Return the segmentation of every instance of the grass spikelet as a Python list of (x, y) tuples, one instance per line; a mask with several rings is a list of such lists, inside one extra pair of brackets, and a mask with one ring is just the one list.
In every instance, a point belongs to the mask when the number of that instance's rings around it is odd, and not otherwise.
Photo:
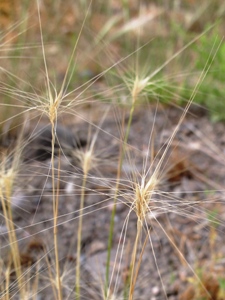
[[(13, 270), (15, 272), (18, 283), (18, 287), (21, 298), (25, 299), (24, 298), (25, 292), (23, 279), (21, 267), (20, 253), (16, 233), (16, 229), (14, 224), (13, 215), (13, 205), (12, 201), (13, 197), (13, 192), (16, 184), (17, 178), (21, 163), (22, 143), (22, 139), (23, 132), (22, 130), (14, 152), (9, 154), (3, 154), (1, 165), (0, 176), (0, 196), (3, 213), (4, 218), (8, 236), (9, 240), (10, 250), (10, 255), (12, 256), (12, 260)], [(11, 270), (6, 271), (6, 289), (9, 284), (10, 277), (8, 274), (13, 271)], [(6, 292), (7, 298), (9, 295), (9, 289), (7, 289)]]
[(149, 77), (143, 78), (144, 79), (139, 79), (139, 75), (138, 77), (137, 75), (134, 81), (133, 88), (131, 93), (132, 97), (132, 104), (135, 105), (135, 104), (138, 99), (138, 98), (140, 95), (144, 90), (149, 83)]
[(137, 183), (135, 186), (134, 197), (134, 210), (136, 213), (139, 222), (142, 224), (149, 210), (149, 206), (151, 205), (151, 200), (152, 196), (156, 189), (159, 181), (155, 178), (154, 173), (146, 183), (144, 178), (143, 177), (140, 184)]
[(145, 224), (146, 216), (149, 212), (151, 206), (151, 202), (152, 196), (156, 189), (158, 184), (158, 181), (153, 174), (147, 182), (145, 182), (145, 178), (142, 178), (141, 184), (135, 184), (134, 196), (133, 209), (136, 214), (137, 218), (136, 230), (137, 230), (136, 234), (136, 238), (134, 244), (132, 253), (130, 269), (130, 279), (129, 286), (130, 284), (129, 295), (129, 300), (132, 300), (138, 273), (140, 261), (139, 258), (137, 262), (137, 256), (138, 248), (140, 244), (140, 240), (143, 227)]

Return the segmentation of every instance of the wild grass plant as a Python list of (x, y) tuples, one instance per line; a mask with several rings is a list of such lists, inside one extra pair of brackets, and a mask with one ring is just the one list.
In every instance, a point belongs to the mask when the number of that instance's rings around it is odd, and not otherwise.
[[(1, 106), (8, 109), (1, 124), (1, 136), (8, 142), (1, 145), (16, 149), (8, 156), (2, 155), (1, 170), (2, 250), (7, 249), (11, 255), (1, 257), (2, 264), (1, 299), (36, 299), (40, 297), (51, 299), (84, 299), (90, 297), (94, 299), (141, 299), (140, 289), (144, 290), (143, 300), (150, 291), (154, 297), (155, 289), (147, 290), (152, 277), (158, 277), (159, 296), (169, 300), (168, 286), (162, 273), (158, 254), (156, 249), (154, 231), (166, 238), (183, 268), (190, 271), (195, 289), (193, 298), (203, 294), (210, 299), (222, 299), (222, 288), (218, 289), (215, 298), (208, 289), (204, 278), (196, 270), (193, 262), (177, 239), (171, 216), (179, 216), (199, 226), (205, 226), (209, 229), (208, 242), (214, 252), (217, 236), (224, 227), (222, 216), (216, 215), (208, 220), (210, 205), (217, 205), (223, 210), (223, 203), (219, 195), (206, 197), (205, 208), (201, 197), (204, 191), (187, 191), (185, 197), (170, 188), (173, 183), (168, 178), (168, 173), (173, 178), (187, 172), (211, 184), (210, 188), (216, 187), (215, 194), (223, 191), (221, 186), (200, 173), (192, 171), (189, 163), (181, 155), (182, 170), (176, 170), (178, 163), (176, 153), (182, 145), (176, 138), (194, 100), (221, 48), (213, 47), (199, 73), (183, 106), (179, 106), (179, 89), (183, 88), (183, 77), (192, 75), (188, 70), (177, 75), (180, 55), (185, 57), (185, 51), (207, 34), (206, 30), (192, 38), (172, 54), (170, 50), (161, 53), (155, 48), (159, 60), (154, 62), (154, 40), (142, 33), (145, 25), (161, 16), (164, 6), (156, 6), (148, 11), (148, 6), (134, 5), (132, 12), (127, 1), (115, 8), (111, 2), (99, 4), (83, 1), (75, 3), (68, 1), (71, 11), (62, 18), (59, 12), (63, 3), (53, 4), (38, 1), (30, 6), (37, 22), (33, 36), (40, 38), (36, 55), (42, 58), (40, 65), (25, 62), (34, 49), (28, 44), (25, 48), (24, 72), (18, 74), (15, 65), (11, 70), (9, 54), (1, 70), (1, 94), (8, 97), (7, 103), (2, 101)], [(47, 28), (52, 8), (56, 12), (55, 21), (73, 23), (78, 17), (79, 29), (68, 33), (67, 47), (71, 49), (65, 67), (56, 55), (63, 58), (59, 44), (51, 44), (47, 39), (53, 32), (60, 41), (60, 34)], [(164, 110), (166, 120), (166, 109), (162, 102), (179, 108), (175, 123), (168, 136), (161, 138), (156, 130), (158, 114)], [(39, 127), (49, 128), (48, 147), (39, 143), (34, 147), (44, 147), (49, 159), (41, 161), (39, 157), (24, 158), (25, 149), (30, 147), (30, 143), (43, 134), (44, 130), (37, 133)], [(134, 139), (135, 118), (146, 118), (144, 111), (150, 112), (144, 130), (149, 138), (140, 145)], [(17, 195), (16, 182), (22, 169), (25, 182), (31, 176), (33, 184), (32, 193), (25, 184), (20, 199)], [(93, 253), (104, 252), (106, 257), (103, 263), (96, 257), (91, 271), (87, 271), (88, 251)], [(31, 210), (26, 205), (23, 213), (27, 213), (27, 221), (22, 213), (19, 217), (22, 221), (16, 220), (18, 207), (22, 207), (31, 192), (30, 201), (35, 203), (35, 209)], [(23, 128), (22, 134), (16, 134), (12, 140), (8, 134), (11, 121), (15, 121), (15, 128)], [(74, 133), (74, 142), (70, 134), (65, 145), (59, 129), (61, 125)], [(81, 131), (84, 126), (86, 147), (73, 130), (76, 125)], [(153, 264), (154, 274), (143, 274), (143, 263)], [(95, 13), (105, 21), (103, 27), (97, 23), (91, 27)], [(92, 75), (77, 87), (76, 83), (82, 81), (82, 67)], [(221, 150), (212, 145), (207, 152), (208, 157)], [(88, 230), (94, 230), (98, 244), (93, 237), (90, 244)], [(110, 15), (110, 7), (118, 10), (116, 17)], [(24, 32), (31, 31), (29, 18)], [(92, 228), (100, 222), (99, 234)], [(145, 59), (148, 48), (151, 53), (150, 59)], [(24, 123), (16, 117), (20, 114), (24, 116)], [(20, 49), (18, 44), (13, 44), (9, 48)], [(81, 17), (75, 13), (82, 8)], [(197, 143), (185, 148), (198, 147)], [(97, 289), (93, 273), (97, 276)], [(121, 225), (116, 224), (122, 215)], [(194, 194), (193, 199), (189, 199), (188, 194)], [(175, 63), (176, 74), (172, 74)], [(96, 250), (87, 249), (94, 245)], [(68, 135), (65, 128), (62, 135)], [(87, 225), (92, 218), (93, 225)], [(201, 138), (202, 144), (208, 141)], [(114, 148), (110, 154), (111, 143)], [(18, 58), (23, 61), (22, 53)], [(219, 254), (214, 260), (221, 259)], [(122, 206), (122, 213), (117, 211)], [(144, 22), (142, 18), (149, 15)], [(120, 56), (125, 50), (129, 52)], [(53, 71), (52, 64), (57, 67)], [(40, 185), (36, 184), (40, 177)], [(219, 229), (214, 224), (220, 224)]]

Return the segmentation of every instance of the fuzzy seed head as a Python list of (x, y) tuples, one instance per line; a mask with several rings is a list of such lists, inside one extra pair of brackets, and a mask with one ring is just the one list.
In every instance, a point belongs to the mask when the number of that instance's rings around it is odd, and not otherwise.
[(152, 198), (152, 196), (154, 192), (158, 182), (154, 175), (150, 177), (146, 184), (145, 179), (143, 176), (141, 184), (137, 183), (135, 186), (134, 209), (138, 218), (138, 220), (142, 223), (145, 217), (149, 210), (149, 208)]
[(48, 110), (49, 120), (50, 118), (51, 123), (54, 123), (56, 119), (57, 121), (57, 116), (60, 105), (62, 101), (61, 93), (57, 94), (59, 95), (56, 94), (55, 99), (54, 101), (52, 95), (50, 95), (50, 98)]
[(84, 155), (83, 170), (85, 174), (89, 174), (88, 173), (91, 168), (92, 162), (92, 154), (90, 150), (86, 152), (85, 151)]
[(138, 97), (141, 93), (146, 87), (147, 86), (149, 81), (149, 77), (148, 77), (141, 79), (137, 76), (136, 76), (133, 87), (132, 94), (132, 98), (133, 104), (135, 103)]
[(87, 175), (90, 170), (96, 165), (95, 160), (95, 156), (94, 158), (93, 151), (90, 149), (86, 151), (85, 152), (80, 150), (76, 151), (75, 156), (79, 161), (82, 168), (84, 174)]

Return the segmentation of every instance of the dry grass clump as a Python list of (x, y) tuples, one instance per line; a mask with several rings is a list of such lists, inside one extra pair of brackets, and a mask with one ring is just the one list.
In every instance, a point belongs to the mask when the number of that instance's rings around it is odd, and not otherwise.
[[(166, 53), (168, 58), (157, 56), (160, 60), (156, 62), (151, 52), (149, 63), (142, 61), (146, 57), (146, 49), (152, 52), (153, 45), (143, 32), (148, 24), (154, 21), (155, 27), (164, 15), (166, 7), (158, 5), (149, 6), (145, 3), (141, 5), (117, 1), (97, 4), (93, 2), (79, 1), (75, 4), (68, 0), (71, 12), (65, 11), (65, 20), (59, 12), (63, 2), (49, 2), (52, 9), (56, 14), (53, 18), (57, 25), (62, 23), (65, 31), (63, 38), (55, 33), (60, 42), (66, 40), (65, 57), (72, 44), (72, 50), (66, 63), (59, 61), (56, 54), (60, 47), (49, 44), (44, 40), (54, 32), (53, 27), (47, 29), (49, 12), (47, 1), (38, 1), (23, 8), (34, 12), (37, 23), (34, 32), (39, 37), (40, 45), (15, 47), (19, 53), (18, 73), (10, 64), (10, 54), (1, 70), (1, 104), (3, 118), (0, 122), (1, 145), (6, 148), (10, 146), (15, 148), (9, 155), (2, 153), (0, 175), (0, 193), (3, 223), (1, 229), (5, 229), (1, 237), (6, 237), (2, 248), (9, 248), (9, 256), (0, 258), (3, 272), (0, 289), (2, 299), (35, 299), (41, 297), (58, 300), (88, 298), (91, 294), (93, 299), (137, 299), (140, 295), (144, 275), (148, 286), (149, 278), (143, 271), (147, 258), (154, 266), (154, 276), (161, 286), (150, 291), (169, 300), (165, 277), (162, 273), (157, 251), (161, 246), (155, 240), (162, 234), (168, 245), (174, 252), (180, 267), (189, 269), (197, 283), (188, 295), (181, 295), (183, 300), (204, 297), (208, 299), (222, 299), (218, 278), (203, 276), (195, 270), (193, 260), (186, 254), (183, 240), (179, 241), (176, 234), (186, 235), (172, 227), (178, 217), (190, 221), (191, 225), (208, 226), (210, 251), (215, 250), (217, 229), (214, 225), (220, 222), (215, 218), (210, 223), (204, 206), (196, 195), (191, 200), (174, 189), (185, 178), (197, 178), (207, 184), (213, 182), (196, 167), (186, 148), (182, 153), (177, 134), (185, 120), (199, 88), (208, 72), (212, 62), (206, 65), (196, 81), (190, 99), (180, 99), (173, 86), (182, 87), (182, 76), (168, 75), (169, 66), (175, 61), (179, 65), (179, 57), (204, 34), (207, 30), (187, 42), (176, 45), (176, 51)], [(24, 189), (32, 182), (31, 191), (25, 190), (23, 194), (30, 194), (36, 206), (32, 211), (27, 208), (27, 223), (23, 222), (23, 216), (15, 223), (17, 206), (21, 208), (24, 197), (17, 201), (14, 193), (19, 181)], [(169, 107), (175, 106), (181, 109), (167, 137), (161, 140), (161, 133), (169, 123), (157, 124), (157, 114), (161, 108), (167, 119), (166, 108), (160, 103), (164, 96)], [(29, 66), (23, 61), (22, 51), (27, 59), (35, 48), (34, 54), (41, 57), (42, 62)], [(91, 290), (94, 285), (93, 272), (101, 274), (96, 291)], [(93, 270), (87, 269), (86, 261), (93, 258), (96, 253)], [(79, 24), (80, 28), (74, 31), (64, 24)], [(211, 197), (207, 201), (209, 205), (216, 201), (221, 205), (221, 199)], [(100, 252), (104, 252), (103, 263), (97, 261)], [(115, 16), (110, 16), (109, 6), (117, 12)], [(76, 8), (82, 9), (82, 18), (75, 13)], [(84, 129), (84, 138), (74, 136)], [(32, 156), (39, 150), (48, 155)], [(29, 30), (30, 19), (25, 30), (20, 30), (21, 34)], [(179, 100), (185, 100), (186, 106), (179, 106)], [(131, 44), (138, 39), (134, 51)], [(148, 110), (150, 122), (145, 123)], [(100, 19), (91, 27), (97, 15)], [(121, 55), (126, 47), (129, 54)], [(190, 194), (204, 194), (202, 190)], [(8, 52), (3, 42), (4, 54)], [(54, 71), (51, 67), (52, 63), (57, 67)], [(146, 132), (150, 133), (145, 141)], [(105, 22), (101, 23), (101, 14)], [(37, 80), (32, 82), (33, 75)], [(211, 291), (212, 284), (216, 289)], [(19, 73), (24, 66), (24, 72)]]
[(23, 147), (22, 140), (22, 132), (17, 142), (15, 150), (7, 155), (8, 154), (3, 154), (1, 158), (0, 186), (1, 205), (3, 213), (6, 230), (8, 237), (8, 245), (10, 249), (9, 253), (11, 257), (9, 260), (8, 270), (6, 273), (6, 284), (4, 293), (9, 297), (9, 292), (10, 290), (9, 285), (10, 281), (9, 279), (13, 271), (15, 273), (19, 291), (21, 297), (23, 298), (25, 290), (24, 287), (24, 280), (22, 271), (21, 266), (21, 260), (17, 237), (16, 234), (16, 228), (14, 224), (13, 210), (17, 204), (13, 198), (13, 193), (15, 189), (16, 184), (19, 170), (21, 167), (21, 156)]

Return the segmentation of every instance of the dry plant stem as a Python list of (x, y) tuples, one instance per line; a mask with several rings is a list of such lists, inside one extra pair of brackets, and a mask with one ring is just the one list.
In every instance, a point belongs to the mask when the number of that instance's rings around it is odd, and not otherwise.
[[(57, 191), (56, 193), (55, 186), (55, 176), (54, 163), (55, 137), (55, 124), (56, 123), (52, 122), (52, 151), (51, 158), (52, 178), (52, 189), (53, 193), (52, 197), (53, 205), (53, 213), (54, 221), (53, 219), (54, 224), (53, 224), (54, 244), (55, 256), (56, 276), (56, 283), (58, 298), (60, 300), (62, 300), (62, 290), (60, 272), (59, 264), (58, 247), (58, 234), (57, 236), (58, 231), (57, 227), (58, 209), (58, 200), (59, 186), (57, 186)], [(59, 183), (59, 177), (58, 179), (58, 185)]]
[(135, 280), (137, 276), (137, 273), (135, 277), (135, 270), (136, 260), (138, 248), (139, 243), (142, 230), (142, 224), (141, 220), (138, 219), (137, 222), (137, 231), (134, 245), (132, 254), (131, 263), (131, 270), (130, 281), (129, 298), (127, 299), (132, 300), (133, 298), (133, 294), (135, 286)]
[[(137, 246), (133, 249), (132, 258), (133, 264), (130, 266), (134, 269), (129, 273), (131, 273), (131, 276), (129, 281), (130, 283), (129, 295), (129, 299), (132, 299), (138, 275), (142, 259), (144, 252), (144, 250), (146, 246), (148, 239), (149, 235), (148, 237), (149, 232), (148, 231), (140, 254), (137, 263), (135, 262), (136, 258), (136, 254), (134, 252), (135, 250), (137, 254), (137, 247), (139, 242), (137, 239), (137, 235), (136, 237), (137, 245), (134, 246)], [(124, 299), (128, 299), (128, 298), (127, 294), (124, 298)], [(134, 263), (137, 266), (134, 268)], [(138, 238), (140, 241), (140, 234)], [(142, 223), (141, 226), (142, 228)], [(133, 260), (134, 258), (134, 262)], [(137, 225), (138, 227), (138, 224)]]
[(80, 300), (80, 273), (81, 255), (81, 248), (82, 230), (83, 214), (84, 202), (85, 194), (85, 190), (87, 178), (87, 172), (84, 172), (84, 175), (82, 185), (81, 197), (80, 202), (79, 221), (78, 225), (77, 244), (77, 252), (76, 271), (76, 299)]
[(147, 234), (145, 239), (144, 244), (141, 251), (137, 264), (135, 271), (133, 284), (134, 288), (137, 280), (137, 279), (141, 263), (144, 252), (149, 236), (149, 231), (147, 231)]
[[(4, 181), (4, 191), (1, 191), (1, 202), (8, 232), (9, 241), (11, 250), (12, 258), (18, 284), (19, 291), (21, 299), (26, 299), (24, 298), (23, 279), (21, 267), (20, 256), (19, 250), (18, 243), (15, 231), (15, 227), (13, 221), (11, 202), (12, 182), (12, 178), (7, 178), (7, 176), (7, 174)], [(12, 176), (14, 175), (10, 174), (8, 176)], [(7, 284), (9, 287), (9, 282)], [(7, 208), (6, 205), (6, 201), (7, 203)]]
[[(51, 263), (48, 257), (49, 256), (45, 256), (47, 266), (49, 277), (49, 281), (52, 283), (54, 283), (54, 279), (53, 277)], [(55, 287), (54, 285), (53, 290), (54, 297), (56, 300), (58, 299), (57, 296), (57, 292), (55, 288)]]

